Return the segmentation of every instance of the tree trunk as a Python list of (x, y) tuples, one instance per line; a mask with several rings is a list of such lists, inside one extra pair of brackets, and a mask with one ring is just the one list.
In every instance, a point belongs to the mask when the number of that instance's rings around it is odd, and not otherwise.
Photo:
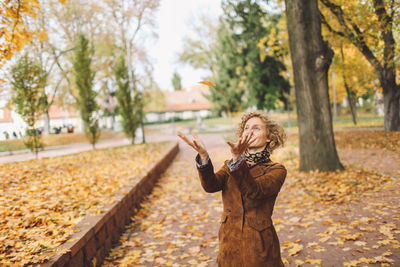
[(44, 133), (46, 134), (50, 134), (51, 129), (50, 126), (50, 121), (49, 110), (47, 109), (44, 113)]
[(399, 131), (400, 129), (400, 123), (399, 116), (400, 108), (399, 110), (400, 93), (400, 89), (394, 89), (396, 88), (396, 84), (394, 82), (390, 84), (384, 84), (383, 87), (384, 112), (384, 125), (385, 131)]
[(321, 23), (319, 13), (317, 0), (285, 0), (286, 6), (287, 23), (294, 76), (300, 143), (300, 170), (303, 171), (319, 170), (324, 171), (331, 171), (343, 168), (337, 153), (333, 132), (328, 86), (328, 70), (334, 53), (322, 39), (321, 30)]
[[(353, 123), (356, 125), (357, 124), (356, 117), (356, 102), (352, 92), (350, 89), (350, 88), (347, 83), (347, 79), (345, 73), (345, 71), (343, 71), (343, 77), (344, 85), (346, 89), (347, 97), (350, 109), (352, 116)], [(341, 55), (343, 67), (344, 70), (345, 68), (345, 61), (343, 49), (343, 45), (341, 43), (340, 52), (341, 50)]]

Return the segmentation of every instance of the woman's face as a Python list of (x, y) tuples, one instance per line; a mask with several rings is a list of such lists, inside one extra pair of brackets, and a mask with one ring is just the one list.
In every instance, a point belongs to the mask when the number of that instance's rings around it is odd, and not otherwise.
[(244, 136), (247, 134), (253, 133), (253, 138), (255, 138), (255, 140), (249, 147), (249, 151), (254, 153), (255, 152), (261, 151), (265, 148), (266, 144), (270, 141), (267, 137), (267, 128), (263, 120), (258, 117), (252, 117), (246, 122), (242, 136)]

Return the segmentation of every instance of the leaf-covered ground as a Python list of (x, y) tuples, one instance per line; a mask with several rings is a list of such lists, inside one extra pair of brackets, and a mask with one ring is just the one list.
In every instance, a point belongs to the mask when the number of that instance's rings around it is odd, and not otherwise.
[[(369, 161), (385, 161), (385, 153), (379, 158), (368, 158), (364, 167), (348, 164), (348, 159), (342, 161), (346, 166), (346, 171), (325, 173), (320, 172), (306, 173), (298, 172), (298, 150), (295, 138), (290, 138), (288, 145), (273, 155), (273, 160), (283, 162), (288, 170), (288, 176), (277, 201), (273, 218), (280, 239), (283, 258), (287, 266), (400, 266), (400, 207), (399, 174), (389, 168), (390, 176), (382, 176), (380, 170), (368, 169)], [(122, 236), (119, 245), (114, 247), (104, 262), (104, 266), (216, 266), (215, 260), (218, 250), (217, 236), (219, 225), (218, 221), (222, 208), (220, 193), (208, 194), (203, 191), (198, 180), (193, 159), (194, 153), (181, 144), (182, 151), (177, 159), (163, 176), (151, 195)], [(223, 139), (220, 135), (204, 135), (203, 139), (209, 148), (211, 157), (217, 169), (229, 155)], [(349, 154), (358, 159), (360, 154)], [(380, 138), (377, 131), (375, 137)]]
[(372, 149), (379, 149), (391, 151), (400, 153), (400, 132), (386, 132), (381, 130), (377, 131), (371, 130), (345, 130), (341, 131), (335, 131), (335, 139), (336, 143), (339, 148), (348, 148), (355, 149), (353, 148)]
[(102, 212), (102, 206), (115, 202), (115, 193), (126, 184), (134, 184), (159, 160), (167, 147), (167, 143), (155, 143), (147, 145), (139, 145), (99, 150), (65, 156), (4, 164), (0, 165), (0, 186), (1, 190), (0, 201), (0, 265), (7, 266), (13, 264), (19, 265), (42, 262), (49, 257), (54, 249), (67, 240), (70, 235), (76, 231), (74, 227), (87, 214), (97, 214)]

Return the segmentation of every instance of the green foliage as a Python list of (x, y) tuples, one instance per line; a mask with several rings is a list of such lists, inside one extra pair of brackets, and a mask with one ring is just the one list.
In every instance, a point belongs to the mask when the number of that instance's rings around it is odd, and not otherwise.
[(35, 127), (37, 121), (43, 113), (47, 99), (44, 88), (47, 81), (47, 75), (40, 65), (32, 59), (27, 56), (29, 55), (23, 55), (12, 68), (11, 72), (12, 76), (12, 82), (11, 80), (13, 95), (12, 102), (15, 106), (17, 112), (27, 124), (26, 134), (28, 138), (24, 145), (37, 154), (40, 148), (43, 148), (43, 144), (37, 130)]
[(213, 102), (213, 108), (218, 115), (224, 112), (230, 116), (231, 113), (239, 110), (241, 106), (241, 101), (244, 94), (244, 88), (240, 85), (241, 79), (238, 70), (239, 65), (238, 60), (240, 59), (237, 50), (237, 45), (233, 39), (231, 32), (223, 20), (222, 19), (217, 34), (217, 43), (214, 50), (216, 58), (215, 67), (215, 77), (212, 79), (216, 86), (214, 87), (210, 87), (210, 95), (206, 96), (209, 100)]
[(213, 51), (215, 55), (215, 75), (213, 80), (216, 85), (216, 88), (210, 88), (211, 94), (209, 98), (213, 103), (218, 115), (223, 111), (228, 113), (255, 106), (258, 109), (276, 109), (282, 107), (282, 103), (285, 103), (285, 97), (289, 90), (290, 86), (289, 82), (281, 74), (286, 70), (284, 65), (279, 59), (281, 55), (277, 54), (272, 54), (266, 55), (265, 51), (260, 51), (260, 43), (265, 41), (265, 36), (268, 36), (272, 31), (276, 31), (281, 15), (270, 15), (266, 13), (261, 5), (256, 1), (237, 1), (228, 1), (223, 4), (224, 17), (220, 22), (220, 26), (217, 33), (217, 41)]
[(172, 83), (175, 91), (178, 91), (182, 89), (181, 76), (175, 71), (173, 74)]
[(95, 72), (91, 69), (92, 57), (95, 50), (90, 45), (88, 40), (85, 36), (81, 34), (76, 48), (74, 63), (73, 65), (75, 73), (75, 83), (78, 89), (79, 93), (78, 103), (80, 110), (81, 117), (85, 125), (84, 130), (89, 141), (94, 147), (100, 136), (100, 130), (98, 122), (98, 114), (99, 107), (96, 101), (97, 93), (93, 89), (93, 83)]
[(238, 52), (237, 54), (241, 79), (243, 81), (246, 92), (246, 96), (248, 103), (242, 107), (255, 106), (259, 109), (275, 109), (280, 107), (281, 103), (285, 101), (285, 93), (287, 94), (290, 87), (289, 82), (280, 74), (286, 70), (284, 65), (278, 58), (279, 55), (261, 56), (259, 46), (260, 41), (273, 30), (275, 30), (281, 15), (270, 15), (265, 12), (260, 4), (256, 1), (228, 1), (225, 8), (227, 16), (227, 21), (233, 33), (233, 38), (237, 46)]
[[(125, 62), (125, 58), (121, 57), (117, 63), (114, 70), (116, 82), (118, 87), (116, 93), (117, 98), (121, 117), (122, 121), (123, 130), (127, 136), (131, 138), (133, 145), (135, 138), (137, 129), (140, 125), (144, 116), (143, 111), (142, 97), (140, 93), (137, 89), (135, 82), (130, 83), (129, 73)], [(132, 83), (133, 90), (130, 88)]]

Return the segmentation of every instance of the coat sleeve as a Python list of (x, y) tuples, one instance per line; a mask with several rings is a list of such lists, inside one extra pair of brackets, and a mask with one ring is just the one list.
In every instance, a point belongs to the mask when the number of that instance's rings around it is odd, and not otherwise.
[(231, 172), (231, 174), (239, 189), (242, 194), (243, 195), (250, 199), (258, 199), (267, 198), (274, 195), (278, 194), (283, 184), (286, 177), (287, 172), (284, 166), (280, 164), (275, 165), (270, 167), (267, 172), (260, 177), (256, 179), (252, 177), (247, 166), (244, 161), (238, 168)]
[(223, 189), (224, 187), (229, 174), (228, 175), (226, 163), (215, 173), (214, 172), (214, 168), (211, 160), (209, 160), (207, 165), (203, 165), (201, 168), (197, 167), (197, 168), (201, 182), (201, 184), (203, 188), (206, 192), (211, 193), (217, 192)]

